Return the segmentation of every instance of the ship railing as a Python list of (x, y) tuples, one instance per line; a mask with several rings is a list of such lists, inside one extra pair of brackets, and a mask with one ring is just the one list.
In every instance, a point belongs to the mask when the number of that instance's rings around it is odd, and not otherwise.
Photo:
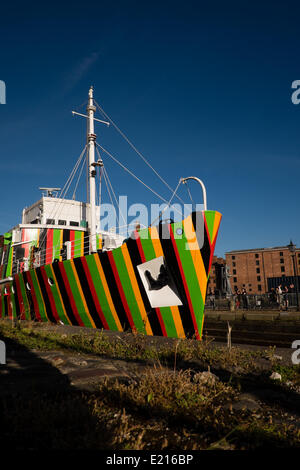
[[(66, 259), (66, 253), (62, 256), (61, 251), (65, 249), (65, 245), (57, 245), (51, 247), (40, 249), (37, 248), (37, 250), (34, 254), (32, 259), (30, 259), (31, 255), (18, 259), (13, 262), (12, 274), (17, 274), (21, 272), (28, 271), (29, 269), (36, 268), (42, 266), (46, 264), (51, 264), (56, 259), (60, 260)], [(73, 257), (77, 257), (82, 256), (89, 253), (91, 245), (91, 237), (83, 239), (83, 241), (79, 240), (75, 241), (69, 241), (70, 245), (70, 248), (73, 253)], [(111, 247), (106, 247), (104, 251), (109, 251), (117, 247), (112, 245)], [(112, 231), (107, 233), (113, 237), (115, 235)], [(107, 235), (102, 238), (102, 247), (105, 242), (104, 240)], [(99, 233), (94, 236), (99, 236)]]

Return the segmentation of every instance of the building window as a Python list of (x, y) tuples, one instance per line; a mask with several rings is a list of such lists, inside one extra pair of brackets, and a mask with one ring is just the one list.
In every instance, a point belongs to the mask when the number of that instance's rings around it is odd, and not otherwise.
[(237, 278), (235, 276), (233, 279), (234, 284), (235, 283), (237, 282)]
[(71, 221), (70, 222), (70, 226), (79, 226), (79, 222)]
[(259, 254), (255, 254), (255, 258), (259, 258)]
[(232, 257), (232, 260), (236, 259), (235, 258), (234, 254)]
[(260, 268), (256, 268), (256, 273), (259, 274), (260, 272)]
[(236, 263), (234, 262), (232, 262), (232, 266), (235, 267), (236, 265)]
[(258, 287), (258, 291), (262, 291), (262, 287), (259, 283)]
[(245, 284), (243, 284), (243, 287), (245, 287)]
[(281, 272), (285, 272), (285, 267), (283, 266), (281, 266)]
[(46, 224), (53, 225), (55, 225), (55, 220), (53, 219), (46, 219)]
[(66, 225), (66, 220), (58, 220), (58, 225)]
[(283, 257), (283, 252), (280, 252), (280, 257)]
[(300, 253), (298, 253), (298, 258), (300, 258)]
[(252, 289), (252, 288), (250, 288), (249, 290), (251, 293)]
[(284, 263), (284, 259), (282, 258), (280, 258), (280, 263), (283, 264)]
[(256, 263), (256, 265), (259, 265), (259, 260), (257, 260)]
[(233, 274), (236, 274), (236, 269), (233, 269)]
[(261, 282), (259, 281), (261, 281), (261, 276), (257, 276), (257, 281)]

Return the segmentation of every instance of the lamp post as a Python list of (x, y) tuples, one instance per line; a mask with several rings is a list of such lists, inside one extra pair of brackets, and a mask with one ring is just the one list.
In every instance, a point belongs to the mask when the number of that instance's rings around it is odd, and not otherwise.
[(296, 267), (295, 260), (296, 252), (295, 254), (296, 245), (292, 243), (292, 240), (290, 240), (290, 244), (287, 246), (291, 254), (293, 265), (294, 278), (294, 282), (296, 294), (296, 301), (297, 311), (299, 311), (299, 307), (298, 290), (298, 278), (296, 274)]

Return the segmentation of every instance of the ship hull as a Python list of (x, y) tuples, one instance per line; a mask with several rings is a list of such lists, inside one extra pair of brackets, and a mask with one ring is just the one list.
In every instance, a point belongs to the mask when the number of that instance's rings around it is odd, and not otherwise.
[(137, 231), (118, 248), (111, 251), (100, 252), (63, 261), (56, 260), (43, 266), (13, 275), (11, 281), (1, 285), (0, 317), (5, 317), (82, 326), (115, 331), (136, 331), (149, 335), (155, 335), (178, 338), (193, 337), (201, 340), (203, 326), (206, 289), (221, 217), (220, 213), (213, 211), (205, 211), (197, 213), (193, 213), (181, 222), (161, 224), (157, 227)]

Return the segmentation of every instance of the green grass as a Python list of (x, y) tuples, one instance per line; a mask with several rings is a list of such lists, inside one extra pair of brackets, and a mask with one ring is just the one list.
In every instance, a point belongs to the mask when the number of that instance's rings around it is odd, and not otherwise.
[[(280, 391), (283, 395), (288, 393), (285, 387), (268, 379), (273, 370), (281, 373), (284, 379), (299, 384), (300, 368), (283, 366), (270, 359), (268, 371), (260, 369), (259, 361), (264, 357), (272, 355), (276, 351), (255, 352), (233, 347), (230, 351), (225, 348), (217, 347), (210, 343), (187, 340), (177, 340), (168, 345), (152, 345), (144, 335), (126, 334), (110, 337), (101, 331), (89, 336), (83, 333), (69, 335), (46, 331), (43, 326), (33, 323), (19, 324), (15, 327), (7, 321), (0, 321), (0, 338), (13, 340), (15, 348), (44, 351), (53, 350), (97, 355), (130, 361), (142, 361), (149, 366), (134, 379), (125, 382), (114, 379), (104, 380), (93, 393), (82, 392), (68, 385), (63, 391), (34, 393), (26, 397), (17, 392), (13, 397), (3, 397), (0, 402), (0, 419), (1, 425), (0, 440), (3, 447), (18, 449), (47, 449), (168, 450), (289, 448), (300, 447), (300, 431), (295, 418), (288, 422), (282, 403), (270, 404), (266, 403), (257, 411), (234, 409), (240, 393), (245, 391), (247, 380), (256, 386), (263, 385)], [(203, 382), (201, 372), (210, 369), (217, 372), (219, 379)]]

